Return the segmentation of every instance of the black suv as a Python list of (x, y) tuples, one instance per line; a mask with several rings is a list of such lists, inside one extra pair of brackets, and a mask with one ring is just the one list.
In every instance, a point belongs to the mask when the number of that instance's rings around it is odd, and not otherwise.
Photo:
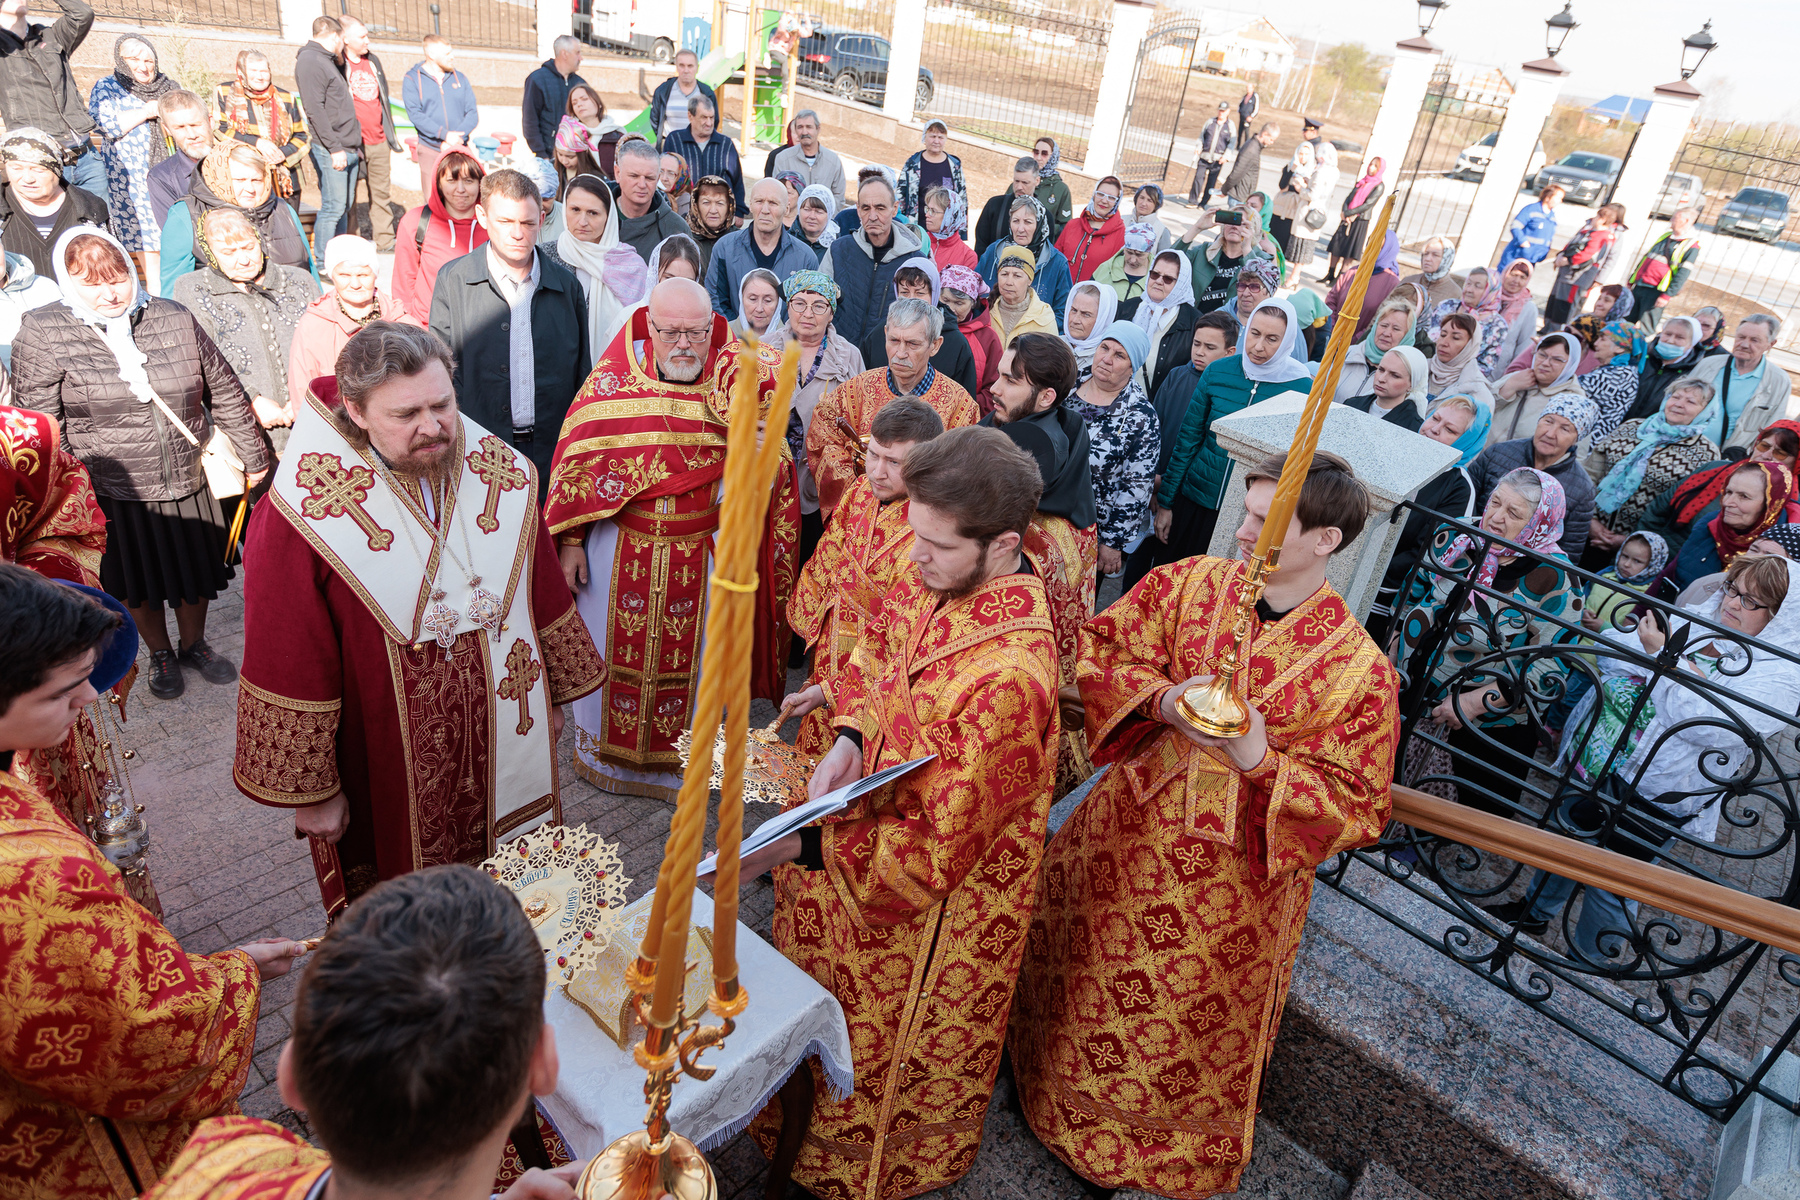
[[(816, 27), (814, 33), (800, 42), (797, 55), (799, 81), (834, 91), (841, 99), (881, 104), (885, 96), (890, 49), (888, 39), (873, 34)], [(921, 65), (916, 83), (914, 111), (927, 110), (934, 94), (934, 78), (930, 70)]]

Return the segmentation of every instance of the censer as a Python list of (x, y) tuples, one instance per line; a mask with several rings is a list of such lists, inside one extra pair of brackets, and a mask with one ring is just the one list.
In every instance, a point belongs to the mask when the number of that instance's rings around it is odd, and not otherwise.
[(678, 1074), (705, 1081), (716, 1069), (697, 1063), (702, 1052), (723, 1044), (749, 1000), (739, 982), (735, 947), (743, 818), (757, 551), (783, 440), (772, 435), (757, 447), (758, 419), (770, 430), (784, 430), (798, 374), (797, 343), (786, 347), (768, 413), (759, 415), (756, 345), (749, 340), (740, 352), (730, 411), (720, 519), (709, 597), (703, 656), (691, 734), (693, 746), (711, 746), (723, 722), (713, 941), (713, 988), (705, 1007), (720, 1023), (703, 1025), (683, 1012), (681, 1002), (687, 969), (685, 956), (713, 762), (708, 754), (689, 754), (655, 888), (649, 924), (637, 956), (624, 972), (637, 1018), (646, 1032), (633, 1057), (645, 1070), (646, 1127), (617, 1139), (591, 1161), (574, 1188), (582, 1200), (716, 1200), (717, 1190), (709, 1163), (694, 1144), (671, 1129), (667, 1113)]
[[(1225, 738), (1243, 737), (1250, 725), (1248, 709), (1238, 693), (1237, 679), (1249, 660), (1255, 610), (1270, 576), (1279, 569), (1280, 550), (1298, 504), (1300, 491), (1308, 475), (1345, 358), (1351, 348), (1377, 255), (1367, 254), (1360, 260), (1308, 398), (1260, 534), (1239, 586), (1236, 618), (1230, 640), (1217, 660), (1211, 681), (1186, 688), (1175, 704), (1180, 716), (1203, 735)], [(1370, 234), (1389, 237), (1388, 223), (1395, 199), (1390, 193)]]

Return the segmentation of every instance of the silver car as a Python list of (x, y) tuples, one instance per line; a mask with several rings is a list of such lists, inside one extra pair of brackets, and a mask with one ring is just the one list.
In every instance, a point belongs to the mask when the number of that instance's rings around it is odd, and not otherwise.
[(1650, 211), (1651, 217), (1665, 217), (1682, 208), (1700, 209), (1705, 201), (1703, 182), (1698, 176), (1684, 173), (1671, 172), (1667, 176), (1660, 192)]
[(1723, 208), (1715, 223), (1715, 231), (1759, 240), (1771, 244), (1781, 241), (1785, 233), (1790, 209), (1790, 199), (1786, 194), (1766, 188), (1744, 187)]

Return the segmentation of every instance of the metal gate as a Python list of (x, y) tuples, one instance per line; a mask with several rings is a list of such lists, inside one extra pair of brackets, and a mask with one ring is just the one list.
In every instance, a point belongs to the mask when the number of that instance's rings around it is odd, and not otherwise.
[(1741, 318), (1754, 312), (1771, 312), (1784, 322), (1778, 345), (1794, 351), (1800, 345), (1800, 296), (1800, 137), (1791, 126), (1701, 121), (1691, 129), (1650, 216), (1654, 219), (1646, 246), (1666, 231), (1669, 211), (1697, 192), (1702, 242), (1700, 265), (1666, 311), (1675, 316), (1709, 304), (1723, 310), (1727, 336)]
[[(455, 3), (434, 3), (429, 0), (359, 0), (354, 11), (378, 41), (415, 41), (429, 33), (441, 33), (459, 47), (534, 51), (537, 45), (535, 0), (459, 0)], [(323, 12), (337, 17), (350, 11), (349, 0), (322, 0)]]
[(1402, 244), (1412, 244), (1433, 236), (1459, 238), (1507, 110), (1511, 93), (1510, 85), (1496, 72), (1484, 72), (1445, 60), (1435, 69), (1398, 174), (1388, 176), (1402, 196), (1398, 228)]
[(1165, 185), (1175, 156), (1176, 135), (1181, 121), (1194, 59), (1202, 30), (1199, 21), (1179, 19), (1162, 22), (1151, 29), (1139, 45), (1136, 73), (1126, 113), (1117, 174), (1128, 190), (1150, 183)]

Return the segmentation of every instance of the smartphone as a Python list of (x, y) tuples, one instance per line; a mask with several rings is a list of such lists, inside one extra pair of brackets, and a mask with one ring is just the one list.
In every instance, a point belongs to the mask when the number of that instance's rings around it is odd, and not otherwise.
[(1229, 210), (1220, 210), (1213, 215), (1216, 224), (1239, 225), (1244, 224), (1244, 215), (1241, 211)]

